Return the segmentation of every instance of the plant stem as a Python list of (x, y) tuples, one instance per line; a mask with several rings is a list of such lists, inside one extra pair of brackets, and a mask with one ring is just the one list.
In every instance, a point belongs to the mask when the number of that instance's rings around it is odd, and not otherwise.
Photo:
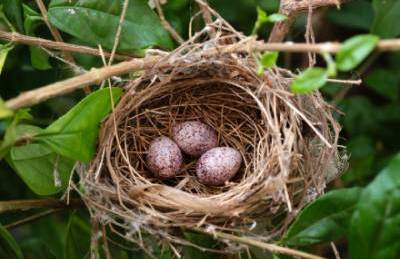
[(65, 208), (55, 208), (57, 209), (52, 209), (42, 212), (32, 215), (17, 221), (6, 225), (4, 227), (9, 230), (31, 222), (47, 216), (49, 215), (63, 211), (64, 211)]
[(291, 256), (310, 259), (324, 259), (321, 257), (304, 252), (289, 248), (280, 246), (273, 244), (267, 243), (251, 238), (252, 237), (238, 236), (234, 235), (217, 231), (210, 231), (210, 232), (197, 228), (192, 230), (212, 236), (216, 238), (225, 239), (230, 240), (235, 242), (252, 246), (267, 250), (273, 253), (289, 255)]
[(36, 208), (62, 208), (75, 207), (79, 207), (83, 206), (83, 202), (79, 199), (75, 199), (71, 200), (69, 204), (67, 204), (64, 202), (58, 199), (52, 198), (47, 199), (24, 200), (22, 200), (0, 201), (0, 213), (3, 213), (18, 210), (26, 210)]

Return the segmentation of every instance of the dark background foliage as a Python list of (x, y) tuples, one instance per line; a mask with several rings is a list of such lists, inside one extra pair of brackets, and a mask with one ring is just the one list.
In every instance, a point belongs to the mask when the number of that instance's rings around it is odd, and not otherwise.
[[(339, 73), (338, 78), (361, 78), (364, 82), (359, 86), (329, 84), (321, 89), (326, 99), (338, 108), (337, 118), (343, 126), (340, 143), (348, 148), (349, 169), (329, 186), (328, 193), (305, 209), (296, 220), (280, 243), (327, 257), (334, 257), (329, 243), (334, 240), (343, 258), (400, 258), (400, 158), (398, 154), (400, 147), (400, 87), (400, 52), (374, 53), (359, 67), (347, 73)], [(88, 258), (91, 228), (88, 214), (83, 210), (66, 209), (27, 224), (9, 228), (9, 233), (4, 226), (32, 215), (33, 211), (21, 211), (0, 215), (0, 258)], [(371, 33), (383, 38), (394, 38), (399, 36), (400, 1), (395, 0), (354, 0), (342, 5), (341, 9), (327, 8), (314, 13), (314, 29), (317, 41), (343, 41), (355, 35)], [(53, 0), (45, 2), (49, 9), (49, 21), (60, 30), (66, 42), (97, 47), (99, 41), (105, 49), (111, 49), (121, 8), (121, 1), (104, 0), (92, 1), (80, 1), (87, 11), (73, 6), (76, 1)], [(17, 45), (9, 52), (0, 76), (0, 96), (4, 101), (22, 92), (70, 77), (77, 71), (53, 56), (41, 48)], [(143, 49), (153, 45), (169, 50), (177, 46), (162, 27), (156, 15), (147, 5), (147, 1), (131, 0), (126, 23), (118, 52), (139, 55), (143, 55)], [(279, 4), (278, 0), (214, 0), (209, 3), (237, 29), (249, 35), (257, 18), (257, 6), (269, 13), (277, 12)], [(0, 0), (1, 13), (12, 25), (13, 29), (23, 34), (52, 39), (34, 1), (24, 0)], [(30, 116), (20, 112), (24, 122), (37, 127), (45, 128), (68, 111), (84, 97), (83, 92), (79, 91), (68, 95), (54, 98), (29, 109)], [(4, 159), (0, 163), (0, 200), (42, 198), (37, 193), (33, 193)], [(189, 0), (168, 0), (163, 7), (166, 17), (181, 35), (187, 38), (189, 20), (198, 10), (197, 4)], [(146, 258), (145, 253), (119, 239), (119, 244), (111, 244), (112, 258)], [(307, 55), (281, 53), (277, 64), (296, 71), (307, 66)], [(288, 35), (287, 40), (304, 42), (306, 15), (300, 15)], [(101, 59), (87, 55), (73, 54), (78, 66), (86, 69), (103, 66)], [(191, 248), (183, 248), (185, 258), (221, 257), (217, 254), (201, 253)], [(212, 246), (215, 242), (208, 237), (192, 233), (186, 233), (186, 237), (194, 242)], [(161, 258), (173, 258), (173, 253), (164, 244), (155, 244), (154, 253)], [(266, 24), (259, 29), (259, 37), (266, 40), (273, 24)], [(4, 136), (11, 124), (10, 120), (1, 120), (0, 133)], [(255, 249), (251, 253), (258, 258), (273, 256)], [(3, 17), (0, 21), (0, 30), (11, 30)], [(46, 142), (50, 141), (44, 133), (40, 133)], [(318, 60), (318, 66), (325, 66), (323, 60)], [(102, 249), (98, 248), (98, 254), (103, 257)], [(89, 126), (83, 125), (80, 129), (87, 130)], [(68, 15), (72, 12), (76, 15), (72, 18)], [(202, 26), (195, 21), (194, 27)], [(3, 51), (6, 42), (1, 42)], [(62, 153), (69, 160), (68, 154)]]

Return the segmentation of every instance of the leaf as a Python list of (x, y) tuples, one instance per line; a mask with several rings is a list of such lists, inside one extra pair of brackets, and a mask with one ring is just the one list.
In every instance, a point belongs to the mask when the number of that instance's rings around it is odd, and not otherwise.
[(15, 259), (22, 259), (24, 258), (21, 250), (17, 243), (10, 233), (0, 224), (0, 258)]
[(275, 23), (283, 21), (287, 19), (288, 17), (285, 15), (277, 13), (275, 13), (268, 16), (268, 22)]
[(399, 95), (399, 90), (398, 83), (399, 81), (395, 73), (392, 72), (384, 69), (377, 69), (370, 73), (366, 79), (366, 85), (373, 90), (383, 96), (390, 100), (395, 101), (398, 99)]
[(278, 52), (267, 52), (263, 54), (260, 60), (260, 62), (265, 69), (266, 69), (270, 68), (276, 64), (279, 54)]
[[(48, 147), (40, 143), (38, 144), (34, 143), (21, 146), (16, 146), (11, 148), (9, 156), (5, 157), (9, 164), (32, 191), (39, 195), (51, 195), (59, 192), (65, 189), (68, 184), (71, 172), (75, 163), (73, 160), (60, 156), (55, 153)], [(57, 171), (61, 182), (61, 186), (56, 186), (55, 181), (55, 171)]]
[(0, 43), (0, 75), (2, 71), (4, 65), (9, 52), (15, 47), (11, 44), (13, 43), (7, 43), (9, 44), (1, 45)]
[(2, 99), (0, 97), (0, 119), (3, 119), (8, 118), (13, 116), (14, 112), (7, 107)]
[(308, 69), (301, 73), (292, 83), (291, 88), (292, 92), (299, 94), (306, 94), (316, 90), (324, 86), (328, 78), (328, 73), (326, 69), (320, 68), (308, 68)]
[(379, 41), (379, 37), (372, 35), (357, 35), (345, 41), (337, 54), (336, 59), (338, 69), (342, 71), (349, 71), (353, 69), (363, 62), (366, 57), (372, 52)]
[(308, 205), (297, 217), (288, 230), (283, 240), (286, 245), (295, 246), (303, 246), (320, 243), (337, 239), (346, 233), (347, 226), (350, 220), (355, 206), (358, 201), (362, 189), (357, 187), (349, 189), (340, 189), (329, 192)]
[(21, 0), (2, 0), (4, 12), (12, 24), (13, 24), (17, 27), (18, 31), (23, 32), (23, 23), (21, 5)]
[(90, 241), (91, 231), (90, 226), (87, 222), (82, 219), (75, 213), (70, 216), (67, 229), (65, 242), (66, 242), (64, 249), (64, 259), (77, 258), (88, 258), (89, 251), (90, 247)]
[[(24, 23), (24, 27), (27, 35), (35, 36), (35, 31), (39, 26), (44, 24), (43, 17), (42, 19), (41, 15), (27, 5), (24, 4), (23, 7), (24, 19), (25, 17)], [(36, 69), (40, 70), (44, 70), (51, 69), (51, 66), (49, 62), (49, 56), (42, 48), (30, 46), (30, 57), (32, 66)]]
[(400, 16), (400, 2), (397, 0), (373, 0), (373, 6), (375, 13), (375, 18), (371, 30), (372, 33), (378, 35), (383, 38), (391, 38), (396, 37), (400, 35), (400, 26), (394, 26), (398, 23), (398, 19)]
[[(49, 21), (57, 28), (72, 35), (81, 40), (97, 47), (99, 44), (108, 49), (113, 47), (114, 41), (120, 18), (122, 7), (122, 1), (106, 0), (99, 1), (97, 0), (75, 1), (67, 0), (52, 0), (49, 6), (48, 15)], [(173, 48), (173, 43), (169, 35), (162, 26), (158, 17), (150, 8), (145, 1), (139, 0), (130, 0), (122, 29), (118, 50), (124, 52), (130, 52), (153, 46), (158, 46), (169, 49)]]
[(112, 94), (113, 102), (116, 103), (122, 94), (122, 90), (119, 88), (104, 88), (93, 93), (85, 98), (69, 111), (68, 113), (61, 117), (49, 126), (40, 134), (35, 138), (39, 141), (46, 144), (56, 153), (71, 159), (88, 162), (92, 158), (95, 152), (95, 148), (99, 129), (99, 125), (106, 115), (111, 111), (112, 107), (110, 95), (110, 91)]
[(279, 54), (278, 52), (265, 52), (257, 62), (258, 62), (258, 66), (257, 71), (259, 75), (262, 75), (264, 72), (264, 70), (272, 67), (276, 64)]
[(353, 215), (349, 229), (349, 247), (352, 258), (397, 258), (400, 253), (400, 243), (398, 242), (400, 238), (400, 183), (400, 154), (398, 154), (389, 164), (362, 192), (359, 202)]

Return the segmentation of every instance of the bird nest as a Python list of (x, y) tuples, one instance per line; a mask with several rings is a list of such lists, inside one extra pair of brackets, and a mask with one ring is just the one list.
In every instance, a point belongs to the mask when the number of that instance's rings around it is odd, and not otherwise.
[[(331, 113), (331, 109), (318, 92), (308, 95), (298, 96), (290, 92), (289, 87), (293, 77), (289, 71), (276, 67), (269, 69), (260, 76), (257, 72), (257, 58), (259, 54), (236, 50), (245, 48), (250, 40), (236, 32), (227, 24), (218, 20), (213, 24), (209, 25), (171, 53), (157, 53), (159, 61), (151, 68), (145, 70), (125, 86), (125, 94), (102, 125), (97, 155), (87, 168), (81, 172), (80, 191), (92, 215), (124, 238), (141, 244), (146, 234), (174, 242), (185, 242), (181, 230), (218, 231), (239, 234), (244, 233), (257, 235), (266, 239), (279, 236), (300, 208), (323, 192), (327, 182), (338, 174), (340, 167), (337, 143), (339, 128)], [(196, 158), (184, 157), (184, 166), (177, 177), (165, 180), (154, 177), (149, 171), (145, 160), (150, 141), (160, 136), (171, 136), (172, 127), (178, 122), (200, 120), (217, 131), (219, 145), (232, 147), (240, 151), (243, 161), (241, 168), (233, 179), (221, 186), (207, 186), (199, 182), (195, 174)]]

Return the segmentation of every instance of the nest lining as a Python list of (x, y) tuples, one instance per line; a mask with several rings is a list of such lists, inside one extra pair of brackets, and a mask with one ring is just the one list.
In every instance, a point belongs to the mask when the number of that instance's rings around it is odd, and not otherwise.
[[(291, 79), (291, 72), (278, 68), (270, 69), (262, 76), (257, 75), (256, 63), (252, 55), (216, 52), (212, 55), (204, 55), (210, 47), (229, 48), (229, 42), (245, 42), (243, 37), (219, 25), (220, 34), (205, 40), (208, 30), (204, 30), (173, 52), (165, 55), (157, 65), (126, 86), (126, 93), (111, 115), (102, 125), (98, 154), (87, 170), (81, 173), (81, 184), (85, 190), (83, 196), (93, 216), (100, 218), (103, 224), (112, 224), (118, 226), (120, 235), (132, 241), (140, 239), (143, 232), (177, 242), (184, 241), (172, 231), (175, 227), (194, 228), (211, 228), (223, 231), (249, 232), (257, 225), (255, 232), (270, 237), (280, 234), (289, 220), (297, 209), (301, 208), (312, 196), (322, 193), (327, 181), (339, 172), (337, 142), (339, 127), (332, 117), (330, 108), (318, 93), (305, 96), (294, 96), (288, 89)], [(194, 171), (196, 160), (187, 156), (179, 177), (169, 180), (156, 179), (147, 169), (145, 156), (150, 141), (161, 135), (170, 136), (173, 124), (189, 120), (200, 120), (214, 128), (217, 132), (220, 146), (230, 146), (239, 150), (244, 161), (239, 172), (228, 184), (218, 187), (205, 186), (196, 179)], [(277, 222), (273, 221), (279, 214), (282, 219)]]

